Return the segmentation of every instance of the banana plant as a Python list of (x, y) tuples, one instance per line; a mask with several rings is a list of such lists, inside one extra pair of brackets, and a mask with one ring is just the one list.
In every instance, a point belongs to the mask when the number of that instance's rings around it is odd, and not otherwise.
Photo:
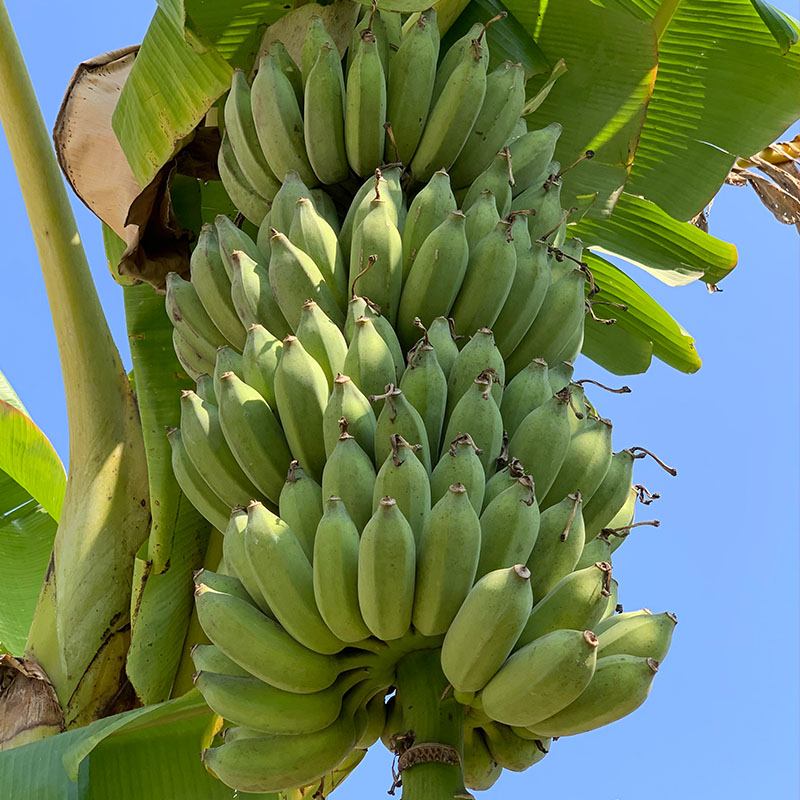
[[(33, 228), (59, 346), (67, 403), (70, 440), (68, 474), (11, 389), (0, 379), (0, 549), (20, 553), (0, 583), (0, 644), (9, 651), (0, 664), (0, 774), (13, 792), (46, 796), (162, 796), (169, 780), (175, 799), (231, 795), (196, 759), (223, 724), (192, 688), (189, 646), (204, 639), (192, 603), (192, 572), (220, 560), (221, 538), (188, 501), (176, 482), (164, 429), (179, 425), (178, 393), (194, 385), (172, 351), (172, 327), (160, 295), (168, 271), (183, 271), (202, 224), (235, 210), (214, 169), (221, 104), (235, 68), (250, 70), (257, 54), (278, 38), (297, 56), (311, 14), (322, 13), (337, 45), (348, 42), (360, 5), (346, 0), (316, 4), (296, 2), (293, 11), (277, 0), (161, 0), (142, 44), (114, 56), (119, 98), (99, 129), (128, 205), (123, 216), (98, 202), (96, 188), (75, 178), (72, 186), (104, 222), (104, 239), (112, 274), (122, 286), (134, 373), (126, 375), (99, 302), (56, 160), (5, 6), (0, 0), (0, 114)], [(593, 249), (587, 260), (603, 296), (624, 309), (614, 326), (588, 323), (584, 353), (611, 372), (629, 375), (647, 370), (653, 356), (686, 373), (701, 367), (693, 338), (636, 282), (634, 275), (601, 256), (611, 254), (675, 287), (699, 280), (714, 288), (736, 265), (736, 249), (694, 225), (737, 161), (763, 150), (800, 116), (798, 27), (762, 0), (632, 2), (576, 0), (439, 0), (435, 5), (445, 46), (463, 35), (473, 23), (507, 12), (507, 25), (488, 28), (493, 64), (508, 59), (522, 64), (527, 78), (525, 111), (542, 126), (557, 120), (565, 127), (555, 155), (564, 166), (583, 161), (563, 175), (571, 232)], [(424, 0), (387, 0), (380, 8), (417, 14), (429, 5)], [(327, 791), (338, 785), (358, 763), (356, 756), (323, 779)], [(71, 120), (62, 118), (55, 135), (62, 164), (66, 158)], [(147, 238), (147, 227), (169, 208), (158, 251)], [(701, 69), (686, 77), (686, 39)], [(123, 749), (129, 769), (124, 782), (114, 769)], [(128, 218), (138, 219), (141, 237), (129, 239)], [(768, 98), (758, 88), (765, 82), (772, 88)]]

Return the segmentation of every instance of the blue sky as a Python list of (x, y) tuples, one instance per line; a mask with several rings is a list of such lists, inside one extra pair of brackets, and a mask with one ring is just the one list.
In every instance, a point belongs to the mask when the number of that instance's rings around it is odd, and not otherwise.
[[(537, 796), (573, 800), (665, 800), (677, 797), (788, 798), (797, 796), (798, 534), (798, 311), (800, 262), (796, 230), (776, 223), (750, 190), (725, 187), (713, 204), (710, 232), (739, 246), (739, 266), (723, 284), (724, 293), (709, 295), (701, 283), (673, 290), (638, 270), (634, 275), (694, 336), (705, 366), (695, 376), (682, 375), (656, 361), (646, 375), (627, 379), (634, 393), (620, 397), (597, 391), (589, 395), (615, 424), (615, 447), (645, 445), (679, 469), (675, 479), (648, 462), (639, 462), (636, 480), (663, 494), (651, 509), (663, 525), (636, 531), (615, 556), (614, 567), (625, 609), (672, 610), (680, 620), (669, 656), (656, 679), (650, 699), (638, 712), (609, 728), (557, 742), (548, 758), (524, 774), (507, 774), (483, 797)], [(5, 143), (0, 137), (0, 204), (4, 229), (4, 289), (0, 294), (0, 367), (66, 461), (68, 447), (64, 401), (56, 344), (31, 232)], [(70, 75), (79, 61), (141, 40), (155, 4), (147, 2), (121, 4), (87, 0), (6, 0), (48, 123), (52, 124)], [(76, 200), (75, 209), (101, 298), (124, 360), (130, 366), (120, 290), (107, 274), (98, 221)], [(389, 754), (377, 744), (350, 780), (335, 795), (340, 800), (381, 797), (391, 783)], [(604, 379), (603, 372), (582, 359), (577, 376)], [(778, 7), (798, 17), (798, 4), (782, 0)]]

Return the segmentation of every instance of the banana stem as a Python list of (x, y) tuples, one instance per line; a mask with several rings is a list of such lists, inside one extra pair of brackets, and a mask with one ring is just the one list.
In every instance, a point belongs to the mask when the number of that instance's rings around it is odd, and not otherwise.
[(440, 660), (441, 650), (416, 650), (403, 658), (397, 663), (396, 678), (397, 700), (402, 710), (402, 729), (395, 736), (398, 759), (398, 778), (402, 787), (402, 800), (449, 800), (470, 796), (464, 786), (462, 765), (463, 751), (463, 706), (456, 702), (451, 693), (442, 699), (448, 684), (441, 668)]

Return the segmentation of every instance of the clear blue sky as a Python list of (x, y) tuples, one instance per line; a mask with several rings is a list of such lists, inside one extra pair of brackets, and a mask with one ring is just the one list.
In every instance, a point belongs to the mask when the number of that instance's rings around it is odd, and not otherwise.
[[(705, 366), (694, 376), (681, 375), (655, 361), (648, 374), (627, 380), (634, 394), (620, 397), (591, 393), (601, 412), (615, 421), (615, 446), (646, 445), (680, 470), (676, 479), (641, 461), (635, 478), (664, 495), (652, 509), (662, 522), (660, 530), (645, 528), (632, 535), (614, 559), (625, 609), (647, 608), (675, 611), (680, 620), (671, 651), (656, 680), (650, 699), (638, 712), (609, 728), (558, 742), (543, 762), (524, 774), (507, 773), (484, 798), (536, 797), (564, 800), (664, 800), (724, 797), (728, 800), (797, 797), (798, 553), (798, 277), (800, 266), (797, 231), (775, 222), (749, 189), (724, 188), (711, 212), (711, 233), (739, 246), (740, 263), (719, 294), (709, 295), (702, 284), (671, 290), (638, 270), (634, 275), (694, 335)], [(0, 294), (0, 367), (66, 461), (68, 447), (63, 390), (55, 340), (29, 225), (4, 140), (0, 136), (0, 211), (4, 227), (3, 290)], [(151, 2), (111, 3), (106, 0), (6, 0), (47, 119), (51, 126), (70, 76), (79, 61), (141, 40), (155, 5)], [(104, 307), (126, 364), (130, 366), (120, 290), (107, 274), (98, 221), (77, 201), (76, 213)], [(341, 800), (383, 797), (391, 782), (388, 754), (379, 743), (335, 796)], [(601, 371), (582, 359), (578, 376), (604, 379)], [(798, 4), (783, 0), (776, 5), (798, 17)]]

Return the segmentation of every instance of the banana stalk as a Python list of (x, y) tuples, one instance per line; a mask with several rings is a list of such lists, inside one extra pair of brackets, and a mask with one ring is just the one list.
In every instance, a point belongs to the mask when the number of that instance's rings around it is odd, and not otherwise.
[(129, 638), (130, 591), (135, 552), (147, 537), (149, 522), (147, 471), (141, 428), (132, 391), (100, 304), (40, 109), (4, 4), (0, 4), (0, 115), (30, 217), (59, 346), (67, 404), (70, 445), (68, 484), (47, 580), (39, 599), (25, 655), (39, 663), (52, 681), (65, 714), (66, 726), (84, 723), (124, 708), (132, 699), (125, 689), (124, 660)]

